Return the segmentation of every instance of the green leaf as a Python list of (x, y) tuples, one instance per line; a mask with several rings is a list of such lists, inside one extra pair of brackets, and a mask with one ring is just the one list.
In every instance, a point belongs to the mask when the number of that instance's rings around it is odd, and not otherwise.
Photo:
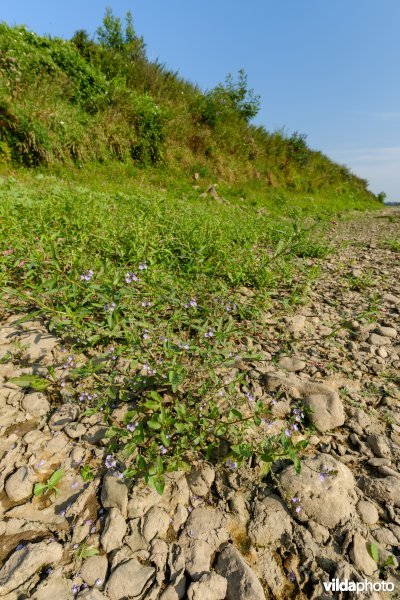
[(156, 410), (160, 408), (160, 403), (156, 401), (152, 400), (146, 400), (145, 402), (140, 405), (150, 410)]
[(93, 547), (89, 547), (89, 548), (83, 550), (81, 554), (81, 557), (84, 559), (94, 556), (99, 554), (99, 550), (97, 548)]
[(23, 376), (12, 378), (8, 381), (23, 388), (30, 388), (36, 391), (45, 391), (51, 384), (51, 382), (43, 378), (39, 377), (35, 375), (21, 375)]
[(46, 484), (40, 483), (36, 483), (34, 487), (34, 494), (35, 496), (39, 496), (41, 495), (48, 489)]
[(48, 487), (49, 486), (53, 486), (57, 485), (64, 475), (64, 470), (62, 469), (58, 469), (51, 475), (47, 482)]
[(379, 550), (377, 545), (373, 543), (369, 543), (368, 545), (367, 543), (367, 548), (368, 552), (374, 561), (378, 564), (379, 562)]
[(161, 425), (158, 421), (154, 420), (148, 420), (147, 423), (148, 427), (154, 430), (158, 430), (161, 429)]

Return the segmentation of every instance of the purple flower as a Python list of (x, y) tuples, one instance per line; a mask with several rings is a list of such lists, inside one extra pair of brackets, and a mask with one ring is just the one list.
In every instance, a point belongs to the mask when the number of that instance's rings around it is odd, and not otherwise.
[(163, 456), (164, 455), (168, 452), (167, 448), (164, 447), (166, 446), (161, 445), (159, 446), (160, 452)]
[(291, 499), (292, 503), (297, 503), (301, 500), (297, 497), (294, 497)]
[(112, 456), (114, 455), (107, 455), (105, 461), (105, 466), (110, 469), (116, 467), (116, 463), (117, 465), (116, 459)]
[(81, 274), (80, 279), (86, 281), (90, 281), (94, 274), (95, 273), (91, 270), (89, 270)]
[(214, 331), (213, 329), (209, 329), (204, 335), (205, 338), (210, 338), (214, 337)]
[(237, 462), (230, 459), (227, 459), (225, 464), (226, 464), (227, 467), (231, 469), (237, 469), (238, 464), (237, 463)]
[(104, 308), (104, 311), (108, 312), (112, 312), (114, 311), (116, 307), (116, 303), (114, 302), (109, 303), (111, 304), (105, 304), (103, 308)]
[(293, 571), (291, 571), (289, 575), (290, 580), (291, 582), (295, 582), (296, 578), (295, 579), (295, 575)]
[(327, 474), (325, 473), (320, 473), (319, 476), (320, 481), (323, 482), (326, 480), (327, 476)]
[(185, 308), (196, 308), (197, 306), (197, 302), (196, 298), (191, 298), (189, 302), (185, 304)]
[(255, 399), (253, 395), (249, 392), (247, 392), (246, 395), (247, 399), (252, 402), (256, 400)]
[(285, 431), (285, 435), (288, 437), (292, 436), (291, 435), (291, 433), (289, 429), (286, 429)]
[(302, 509), (302, 508), (301, 506), (297, 506), (295, 509), (296, 514), (297, 513), (300, 513)]
[(143, 263), (139, 264), (139, 270), (147, 270), (148, 266), (146, 263)]
[(79, 589), (79, 585), (75, 584), (72, 586), (72, 590), (73, 594), (77, 594), (78, 593), (80, 588)]
[(128, 284), (132, 283), (134, 280), (135, 282), (139, 281), (139, 280), (138, 276), (135, 273), (131, 272), (127, 272), (125, 276), (125, 282)]
[(135, 430), (138, 424), (137, 423), (133, 424), (134, 423), (128, 423), (126, 427), (128, 431), (129, 431), (133, 433)]
[(100, 586), (103, 584), (103, 580), (101, 578), (97, 578), (99, 579), (96, 579), (95, 584), (95, 586), (99, 587)]

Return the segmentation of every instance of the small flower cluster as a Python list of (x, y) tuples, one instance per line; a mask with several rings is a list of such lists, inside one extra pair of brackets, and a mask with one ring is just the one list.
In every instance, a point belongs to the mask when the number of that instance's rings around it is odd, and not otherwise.
[(295, 503), (295, 511), (298, 515), (300, 513), (303, 507), (300, 503), (300, 498), (298, 497), (293, 497), (291, 500), (294, 505)]
[(105, 312), (112, 312), (114, 311), (116, 307), (116, 303), (114, 302), (109, 303), (111, 304), (105, 304), (104, 307), (103, 306)]
[(68, 356), (64, 364), (62, 365), (63, 369), (68, 369), (73, 367), (74, 366), (74, 362), (75, 360), (74, 356), (70, 355), (71, 356)]
[(187, 308), (197, 308), (198, 305), (197, 302), (196, 298), (192, 298), (184, 305), (186, 309)]
[(133, 282), (138, 282), (139, 280), (139, 278), (136, 273), (132, 272), (127, 272), (125, 275), (125, 281), (127, 284), (131, 284)]
[(79, 399), (81, 402), (85, 402), (90, 401), (94, 399), (97, 399), (98, 397), (97, 393), (90, 394), (89, 392), (82, 392), (79, 397)]
[(215, 333), (213, 329), (209, 329), (204, 335), (205, 338), (212, 338), (214, 337), (214, 333)]
[(94, 271), (90, 269), (90, 270), (87, 271), (81, 274), (80, 279), (84, 281), (90, 281), (92, 278), (94, 274)]

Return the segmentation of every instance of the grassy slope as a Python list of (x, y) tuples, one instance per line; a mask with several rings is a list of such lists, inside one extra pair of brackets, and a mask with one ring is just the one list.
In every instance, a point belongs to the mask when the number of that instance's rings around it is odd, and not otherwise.
[[(93, 360), (70, 379), (52, 381), (53, 391), (78, 399), (83, 389), (98, 393), (99, 409), (107, 416), (111, 400), (135, 397), (146, 400), (152, 392), (170, 393), (162, 408), (144, 408), (140, 414), (140, 439), (131, 435), (129, 451), (134, 458), (145, 456), (146, 465), (136, 463), (131, 474), (143, 474), (160, 488), (163, 469), (181, 468), (185, 456), (211, 456), (223, 439), (232, 444), (225, 453), (239, 463), (255, 452), (262, 455), (266, 448), (247, 447), (246, 428), (238, 425), (210, 432), (209, 422), (220, 422), (238, 399), (238, 387), (233, 382), (226, 387), (219, 369), (257, 344), (264, 330), (263, 317), (272, 293), (287, 308), (306, 301), (309, 285), (318, 274), (318, 264), (310, 268), (307, 258), (322, 258), (330, 251), (322, 233), (332, 219), (343, 218), (349, 209), (368, 209), (380, 206), (362, 181), (319, 153), (310, 151), (298, 135), (288, 139), (253, 127), (232, 107), (219, 120), (220, 98), (206, 95), (157, 65), (150, 64), (143, 55), (127, 62), (127, 52), (91, 44), (79, 52), (72, 43), (38, 37), (22, 28), (0, 27), (0, 156), (0, 279), (3, 306), (48, 317), (51, 328), (68, 341), (72, 354), (85, 350)], [(270, 459), (293, 443), (284, 436), (273, 442)], [(220, 200), (199, 194), (216, 182)], [(114, 451), (126, 444), (125, 434), (117, 433)], [(224, 407), (214, 405), (222, 385), (225, 391)], [(209, 102), (219, 110), (215, 122), (208, 117)], [(268, 416), (260, 405), (254, 423)], [(204, 404), (204, 418), (198, 419), (199, 398)], [(160, 458), (160, 447), (169, 444), (167, 456)]]

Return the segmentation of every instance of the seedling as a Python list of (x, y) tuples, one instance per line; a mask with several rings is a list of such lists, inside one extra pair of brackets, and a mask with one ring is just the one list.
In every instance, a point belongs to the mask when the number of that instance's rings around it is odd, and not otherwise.
[(95, 476), (95, 472), (93, 468), (89, 465), (84, 465), (81, 469), (80, 473), (84, 482), (88, 482), (93, 480)]
[(46, 483), (36, 483), (34, 487), (34, 496), (41, 496), (49, 492), (53, 492), (58, 496), (60, 492), (57, 485), (60, 481), (64, 475), (64, 469), (57, 469), (49, 478)]

